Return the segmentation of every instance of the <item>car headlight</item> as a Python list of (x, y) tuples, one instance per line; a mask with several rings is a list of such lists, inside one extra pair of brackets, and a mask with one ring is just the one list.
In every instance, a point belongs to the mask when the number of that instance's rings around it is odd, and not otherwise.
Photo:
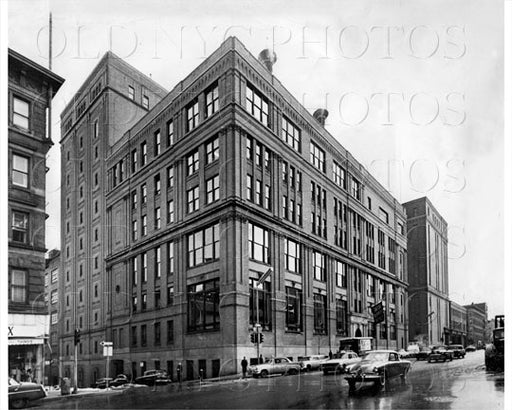
[(373, 370), (373, 372), (378, 373), (379, 372), (379, 368), (378, 367), (374, 367)]

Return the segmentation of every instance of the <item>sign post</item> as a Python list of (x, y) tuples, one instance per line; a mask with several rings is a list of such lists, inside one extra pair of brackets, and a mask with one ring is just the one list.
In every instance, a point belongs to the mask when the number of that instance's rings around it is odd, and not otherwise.
[(109, 367), (110, 358), (113, 354), (113, 342), (109, 342), (103, 341), (99, 344), (103, 346), (103, 355), (107, 358), (106, 363), (106, 389), (110, 388), (109, 387), (109, 379), (108, 381), (109, 375)]

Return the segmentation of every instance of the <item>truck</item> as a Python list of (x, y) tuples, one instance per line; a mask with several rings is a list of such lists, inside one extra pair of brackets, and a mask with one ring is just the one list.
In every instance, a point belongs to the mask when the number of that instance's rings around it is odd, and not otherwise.
[(504, 338), (505, 334), (504, 327), (504, 314), (495, 316), (493, 333), (492, 334), (492, 342), (485, 346), (485, 366), (487, 371), (504, 370)]
[(345, 351), (351, 351), (355, 352), (358, 356), (362, 356), (373, 348), (373, 337), (353, 337), (351, 338), (344, 338), (340, 339), (340, 345), (339, 350), (340, 352)]

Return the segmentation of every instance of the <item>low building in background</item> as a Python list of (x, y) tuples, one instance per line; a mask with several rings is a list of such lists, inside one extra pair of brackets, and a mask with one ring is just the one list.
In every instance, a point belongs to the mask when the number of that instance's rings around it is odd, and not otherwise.
[(447, 342), (449, 344), (460, 344), (466, 347), (467, 343), (467, 312), (466, 308), (450, 300), (450, 336)]
[(469, 305), (465, 305), (467, 312), (467, 332), (468, 344), (472, 344), (479, 348), (483, 348), (488, 341), (486, 334), (486, 329), (488, 325), (487, 310), (487, 303), (472, 303)]

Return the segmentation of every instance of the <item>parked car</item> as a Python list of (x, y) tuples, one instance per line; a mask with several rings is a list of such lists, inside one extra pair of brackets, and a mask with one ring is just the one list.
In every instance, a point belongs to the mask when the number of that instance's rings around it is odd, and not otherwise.
[(476, 351), (476, 347), (473, 345), (468, 345), (465, 349), (466, 352), (472, 352)]
[(327, 355), (312, 355), (310, 356), (306, 356), (299, 358), (299, 362), (302, 371), (308, 371), (319, 370), (321, 367), (322, 363), (329, 359)]
[(29, 402), (41, 399), (47, 396), (47, 393), (43, 386), (39, 384), (27, 382), (23, 382), (21, 383), (12, 378), (8, 378), (8, 400), (10, 408), (19, 409), (25, 407)]
[(98, 388), (102, 389), (107, 387), (107, 379), (108, 381), (108, 386), (111, 387), (116, 387), (129, 383), (128, 377), (123, 374), (119, 374), (121, 375), (116, 376), (116, 378), (102, 378), (97, 381), (96, 382), (95, 387)]
[(135, 383), (140, 384), (149, 385), (147, 386), (152, 386), (156, 384), (164, 384), (171, 383), (172, 381), (168, 374), (166, 370), (146, 370), (143, 376), (138, 377), (135, 379)]
[(428, 357), (428, 362), (430, 363), (434, 361), (440, 361), (442, 360), (444, 362), (453, 360), (453, 351), (449, 350), (448, 349), (447, 347), (443, 345), (438, 345), (440, 346), (433, 346), (432, 351)]
[(349, 375), (345, 377), (349, 385), (349, 392), (354, 392), (356, 388), (356, 383), (371, 383), (375, 386), (381, 388), (385, 387), (388, 380), (394, 378), (399, 377), (404, 381), (411, 366), (411, 362), (400, 358), (399, 354), (395, 351), (387, 350), (375, 350), (367, 353), (360, 362), (353, 365), (349, 368)]
[(448, 346), (448, 350), (452, 351), (453, 353), (453, 357), (456, 358), (464, 358), (466, 353), (465, 349), (464, 349), (463, 345), (459, 344), (453, 344)]
[(330, 373), (345, 373), (348, 366), (350, 366), (362, 360), (355, 352), (351, 351), (342, 351), (338, 353), (333, 358), (322, 363), (321, 368), (324, 374), (326, 375)]
[(416, 359), (419, 360), (427, 360), (432, 350), (430, 347), (422, 346), (416, 354)]
[(266, 377), (272, 374), (298, 374), (301, 368), (300, 364), (292, 361), (285, 357), (278, 357), (274, 358), (266, 359), (265, 363), (249, 366), (248, 370), (250, 374), (254, 377)]

